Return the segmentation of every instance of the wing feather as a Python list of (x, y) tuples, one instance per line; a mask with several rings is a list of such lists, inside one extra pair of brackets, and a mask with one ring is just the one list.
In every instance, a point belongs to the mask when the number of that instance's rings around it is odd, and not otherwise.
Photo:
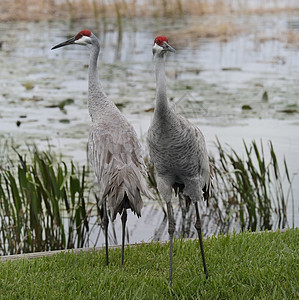
[(142, 155), (141, 147), (136, 134), (131, 125), (123, 119), (121, 126), (115, 124), (118, 122), (111, 122), (104, 124), (93, 124), (90, 131), (89, 140), (89, 158), (95, 171), (100, 187), (100, 193), (99, 197), (101, 202), (108, 197), (108, 204), (113, 220), (118, 212), (121, 213), (124, 208), (131, 208), (139, 217), (141, 214), (141, 209), (143, 205), (140, 192), (151, 198), (152, 196), (147, 186), (145, 178), (146, 174), (146, 170)]

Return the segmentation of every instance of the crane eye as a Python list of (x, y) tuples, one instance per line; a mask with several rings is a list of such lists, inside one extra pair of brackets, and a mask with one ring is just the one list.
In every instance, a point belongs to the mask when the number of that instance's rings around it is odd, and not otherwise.
[(75, 38), (77, 40), (78, 40), (84, 36), (80, 33), (78, 33)]

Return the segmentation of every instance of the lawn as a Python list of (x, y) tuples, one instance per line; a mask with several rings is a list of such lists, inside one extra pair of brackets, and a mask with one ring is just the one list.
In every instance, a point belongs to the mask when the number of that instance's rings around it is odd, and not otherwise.
[(173, 285), (171, 289), (168, 285), (168, 255), (169, 245), (153, 243), (127, 247), (125, 251), (125, 260), (124, 267), (120, 269), (120, 262), (121, 254), (120, 249), (110, 249), (110, 266), (105, 266), (105, 251), (94, 252), (68, 253), (61, 253), (54, 256), (31, 260), (23, 259), (0, 263), (0, 281), (1, 299), (151, 299), (299, 299), (299, 229), (291, 229), (283, 232), (242, 233), (208, 238), (204, 242), (208, 270), (211, 277), (206, 281), (203, 271), (198, 241), (177, 239), (174, 244), (174, 262)]

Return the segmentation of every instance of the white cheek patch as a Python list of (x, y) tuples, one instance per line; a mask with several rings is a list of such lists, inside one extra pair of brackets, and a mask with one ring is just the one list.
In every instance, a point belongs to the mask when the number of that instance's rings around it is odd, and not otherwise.
[(153, 47), (153, 53), (162, 53), (160, 52), (164, 49), (163, 48), (155, 43)]
[(87, 36), (85, 36), (83, 35), (80, 39), (74, 41), (76, 42), (73, 42), (80, 45), (84, 45), (92, 43), (91, 42), (91, 38)]

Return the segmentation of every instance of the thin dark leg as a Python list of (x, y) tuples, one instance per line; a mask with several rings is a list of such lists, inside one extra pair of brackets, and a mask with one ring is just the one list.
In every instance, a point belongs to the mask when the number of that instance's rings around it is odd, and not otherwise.
[(121, 219), (122, 221), (122, 249), (121, 262), (121, 266), (123, 266), (124, 260), (124, 252), (125, 236), (125, 230), (127, 218), (127, 212), (125, 208), (124, 207)]
[(185, 227), (186, 223), (186, 215), (187, 211), (186, 206), (184, 202), (184, 197), (182, 193), (179, 193), (179, 202), (182, 213), (182, 237), (185, 238), (186, 236), (186, 225)]
[(168, 223), (169, 226), (168, 229), (170, 244), (170, 250), (169, 255), (170, 259), (169, 272), (169, 285), (172, 286), (172, 271), (173, 253), (173, 234), (175, 230), (175, 225), (173, 213), (173, 210), (170, 202), (168, 202), (167, 205)]
[(106, 203), (106, 201), (104, 201), (103, 206), (103, 222), (105, 237), (105, 242), (106, 258), (106, 263), (107, 267), (109, 265), (108, 252), (108, 226), (109, 222), (107, 210)]
[(206, 277), (207, 280), (208, 278), (208, 274), (206, 266), (204, 251), (202, 238), (201, 225), (200, 217), (199, 213), (198, 204), (199, 203), (195, 202), (196, 215), (197, 219), (195, 225), (195, 227), (198, 233), (199, 240), (201, 252), (203, 264), (204, 270)]

